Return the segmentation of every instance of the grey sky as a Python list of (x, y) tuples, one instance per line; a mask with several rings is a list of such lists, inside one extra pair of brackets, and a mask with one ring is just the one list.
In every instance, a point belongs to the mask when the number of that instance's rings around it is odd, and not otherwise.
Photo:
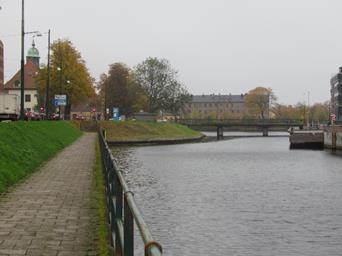
[[(257, 86), (271, 87), (282, 103), (293, 104), (307, 100), (307, 92), (310, 91), (310, 102), (322, 102), (329, 99), (329, 79), (342, 63), (342, 49), (341, 18), (342, 0), (197, 0), (132, 0), (118, 1), (112, 0), (84, 1), (60, 0), (26, 0), (26, 31), (39, 30), (44, 32), (50, 28), (52, 32), (52, 39), (69, 38), (81, 53), (93, 77), (98, 79), (100, 73), (107, 72), (109, 63), (123, 62), (132, 67), (149, 56), (168, 59), (179, 72), (179, 77), (192, 94), (212, 93), (231, 94), (243, 93)], [(20, 66), (20, 28), (21, 0), (0, 0), (0, 39), (5, 43), (5, 81), (9, 79)], [(47, 38), (37, 38), (37, 47), (41, 53), (41, 61), (46, 63)], [(33, 38), (27, 36), (26, 52)]]

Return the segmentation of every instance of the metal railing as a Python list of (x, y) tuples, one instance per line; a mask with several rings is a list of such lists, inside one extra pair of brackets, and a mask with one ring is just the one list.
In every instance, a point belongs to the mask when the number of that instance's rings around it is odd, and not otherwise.
[(129, 190), (122, 173), (117, 167), (115, 160), (105, 140), (105, 131), (100, 129), (99, 136), (101, 153), (105, 179), (106, 197), (108, 217), (111, 232), (110, 233), (110, 242), (115, 252), (115, 256), (134, 256), (134, 222), (136, 225), (144, 244), (145, 256), (162, 256), (162, 248), (160, 244), (154, 240), (135, 202), (133, 193)]
[(180, 119), (176, 121), (181, 124), (192, 125), (239, 125), (243, 126), (248, 125), (248, 126), (259, 125), (286, 125), (284, 126), (291, 125), (303, 125), (303, 121), (298, 119)]

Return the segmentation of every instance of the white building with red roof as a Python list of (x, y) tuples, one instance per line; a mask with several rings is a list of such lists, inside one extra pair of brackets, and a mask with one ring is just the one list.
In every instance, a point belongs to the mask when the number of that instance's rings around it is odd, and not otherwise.
[[(28, 51), (26, 59), (26, 63), (24, 67), (25, 73), (24, 71), (25, 78), (24, 76), (25, 81), (24, 86), (25, 84), (24, 93), (24, 108), (30, 111), (37, 111), (38, 107), (38, 92), (37, 88), (36, 77), (38, 73), (39, 67), (39, 52), (37, 48), (35, 48), (35, 44), (33, 41), (32, 46)], [(5, 93), (18, 95), (20, 98), (21, 88), (21, 83), (20, 85), (21, 77), (21, 71), (19, 70), (10, 80), (6, 82), (2, 88), (0, 86), (0, 92)]]

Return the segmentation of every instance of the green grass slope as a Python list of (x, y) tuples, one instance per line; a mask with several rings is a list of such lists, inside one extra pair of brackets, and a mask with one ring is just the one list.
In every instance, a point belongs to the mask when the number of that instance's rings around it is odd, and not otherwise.
[(185, 126), (179, 124), (173, 123), (164, 123), (152, 122), (134, 121), (116, 122), (110, 121), (101, 121), (101, 127), (105, 129), (107, 133), (107, 140), (112, 141), (137, 141), (158, 139), (172, 139), (193, 138), (197, 137), (201, 135), (201, 133), (193, 130)]
[(57, 122), (42, 121), (40, 122), (22, 122), (0, 123), (0, 193), (4, 191), (10, 186), (14, 184), (22, 178), (36, 169), (41, 163), (50, 158), (60, 150), (71, 143), (81, 135), (81, 131), (72, 126), (66, 122), (59, 121)]

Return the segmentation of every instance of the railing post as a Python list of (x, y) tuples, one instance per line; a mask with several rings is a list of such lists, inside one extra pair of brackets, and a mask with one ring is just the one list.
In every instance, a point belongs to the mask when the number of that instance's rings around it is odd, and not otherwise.
[[(116, 179), (114, 191), (115, 191), (116, 204), (115, 205), (116, 209), (115, 211), (116, 215), (116, 219), (120, 219), (120, 220), (124, 219), (122, 217), (123, 195), (122, 186), (119, 179), (117, 175), (115, 175), (115, 181)], [(115, 256), (119, 256), (123, 255), (123, 248), (122, 248), (120, 239), (119, 235), (119, 231), (117, 225), (115, 224), (116, 229), (115, 244), (115, 252), (116, 252)], [(116, 222), (115, 218), (114, 221)]]
[[(113, 230), (115, 230), (115, 214), (113, 201), (114, 191), (113, 193), (114, 186), (113, 182), (115, 174), (114, 172), (112, 163), (110, 161), (110, 157), (109, 156), (108, 173), (107, 178), (108, 176), (108, 181), (107, 188), (109, 191), (107, 198), (108, 202), (109, 200), (109, 205), (110, 217), (111, 223), (110, 221), (111, 231), (110, 229), (111, 246), (114, 247), (114, 245)], [(116, 238), (116, 233), (115, 236)]]
[[(132, 213), (130, 209), (127, 201), (125, 196), (124, 207), (124, 256), (133, 256), (134, 254), (134, 221)], [(126, 194), (128, 193), (132, 193), (130, 192), (126, 192)]]

